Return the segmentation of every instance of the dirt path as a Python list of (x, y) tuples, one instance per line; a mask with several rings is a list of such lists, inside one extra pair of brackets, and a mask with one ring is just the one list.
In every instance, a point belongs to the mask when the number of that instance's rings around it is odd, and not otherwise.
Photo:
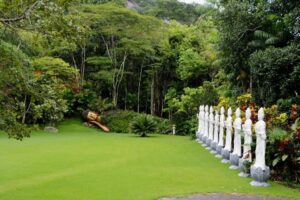
[(195, 195), (184, 197), (177, 197), (179, 198), (171, 197), (165, 197), (159, 200), (288, 200), (287, 198), (271, 197), (260, 196), (252, 195), (234, 194), (213, 193), (208, 193), (210, 194), (203, 194)]

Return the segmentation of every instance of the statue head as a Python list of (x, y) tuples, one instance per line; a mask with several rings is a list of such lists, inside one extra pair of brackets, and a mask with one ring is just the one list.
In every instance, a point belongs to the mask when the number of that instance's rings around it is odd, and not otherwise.
[(213, 108), (214, 107), (210, 106), (210, 113), (213, 113)]
[(98, 114), (89, 110), (86, 110), (82, 112), (82, 116), (85, 120), (90, 121), (99, 121), (100, 119)]
[(264, 118), (264, 109), (262, 108), (260, 108), (258, 112), (258, 120), (263, 120)]
[(208, 112), (208, 105), (206, 105), (205, 108), (205, 112)]
[(223, 106), (221, 108), (221, 114), (222, 116), (225, 112), (225, 110)]
[(236, 118), (240, 118), (240, 109), (238, 107), (235, 112)]
[(246, 111), (246, 119), (250, 119), (251, 117), (251, 111), (249, 107), (248, 107)]
[(230, 107), (227, 112), (227, 115), (228, 117), (232, 115), (232, 111), (231, 107)]
[(204, 105), (201, 105), (200, 110), (203, 111), (204, 111)]

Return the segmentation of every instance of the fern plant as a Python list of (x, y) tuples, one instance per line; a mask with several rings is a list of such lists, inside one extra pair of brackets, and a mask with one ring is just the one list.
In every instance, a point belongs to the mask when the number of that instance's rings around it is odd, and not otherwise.
[(148, 135), (146, 134), (154, 133), (157, 129), (157, 124), (154, 119), (151, 116), (145, 115), (135, 118), (131, 123), (131, 128), (132, 132), (141, 136), (141, 137), (145, 137)]

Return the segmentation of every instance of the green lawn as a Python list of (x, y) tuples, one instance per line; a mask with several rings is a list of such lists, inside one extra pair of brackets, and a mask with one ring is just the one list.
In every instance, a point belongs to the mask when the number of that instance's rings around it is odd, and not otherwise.
[(229, 170), (227, 165), (221, 164), (219, 160), (198, 144), (187, 137), (157, 135), (147, 138), (141, 138), (127, 134), (105, 134), (95, 129), (83, 127), (79, 121), (70, 120), (60, 125), (60, 134), (33, 133), (32, 137), (21, 142), (11, 139), (7, 139), (5, 135), (1, 135), (0, 140), (0, 199), (27, 199), (64, 199), (86, 199), (117, 200), (156, 199), (164, 196), (183, 195), (197, 193), (215, 192), (238, 193), (245, 193), (300, 198), (300, 191), (287, 188), (275, 183), (271, 183), (272, 187), (264, 188), (256, 188), (249, 185), (251, 179), (237, 177), (238, 172)]

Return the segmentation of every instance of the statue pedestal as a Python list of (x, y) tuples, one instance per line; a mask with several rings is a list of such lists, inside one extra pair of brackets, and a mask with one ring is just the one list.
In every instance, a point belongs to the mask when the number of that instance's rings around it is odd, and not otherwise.
[(212, 140), (211, 147), (212, 151), (211, 152), (212, 154), (216, 154), (217, 153), (216, 150), (217, 143), (213, 141)]
[(206, 142), (207, 148), (206, 149), (210, 150), (212, 148), (210, 147), (211, 145), (212, 140), (211, 139), (207, 139)]
[(258, 168), (253, 165), (252, 165), (250, 169), (251, 178), (254, 179), (250, 184), (253, 186), (264, 187), (270, 186), (269, 185), (267, 182), (270, 176), (270, 169), (267, 165), (265, 168), (265, 170), (259, 167)]
[(196, 140), (195, 138), (196, 142), (198, 142), (200, 141), (200, 132), (198, 131), (196, 131)]
[(211, 146), (212, 149), (215, 150), (216, 150), (217, 144), (216, 142), (212, 141)]
[(238, 174), (240, 177), (249, 177), (249, 173), (247, 171), (245, 164), (246, 160), (245, 160), (241, 158), (239, 159), (239, 163), (238, 167), (241, 172)]
[(203, 134), (199, 134), (199, 139), (202, 144), (202, 140)]
[(222, 149), (222, 156), (223, 158), (222, 163), (229, 163), (230, 161), (229, 162), (230, 155), (230, 151), (226, 150), (227, 149)]
[(206, 136), (202, 136), (202, 143), (203, 141), (202, 146), (204, 147), (208, 146), (206, 145), (207, 137)]
[(234, 169), (235, 170), (239, 168), (238, 165), (239, 167), (239, 161), (240, 157), (236, 154), (231, 153), (230, 156), (230, 162), (232, 165), (228, 168), (230, 169)]
[(222, 152), (223, 146), (217, 146), (216, 148), (217, 154), (222, 155)]
[(223, 146), (217, 146), (216, 149), (217, 155), (214, 157), (221, 158), (222, 158), (222, 152)]

